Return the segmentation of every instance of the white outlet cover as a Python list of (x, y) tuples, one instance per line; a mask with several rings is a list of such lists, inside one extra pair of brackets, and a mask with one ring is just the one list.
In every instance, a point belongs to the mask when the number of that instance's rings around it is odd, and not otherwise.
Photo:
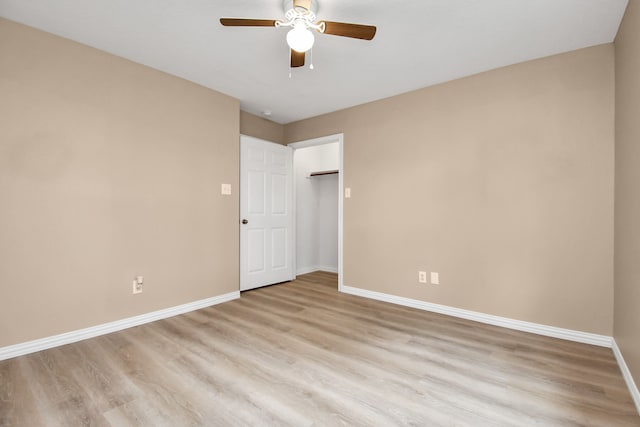
[(424, 271), (419, 271), (418, 278), (418, 282), (421, 283), (427, 283), (427, 273)]
[(137, 294), (142, 293), (142, 284), (140, 283), (138, 283), (138, 281), (134, 279), (132, 283), (132, 292), (133, 294)]

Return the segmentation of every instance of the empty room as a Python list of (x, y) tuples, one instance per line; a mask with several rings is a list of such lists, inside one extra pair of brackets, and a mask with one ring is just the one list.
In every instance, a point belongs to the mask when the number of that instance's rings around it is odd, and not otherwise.
[(358, 426), (640, 426), (640, 7), (640, 0), (412, 0), (400, 3), (378, 0), (106, 1), (0, 0), (0, 426)]

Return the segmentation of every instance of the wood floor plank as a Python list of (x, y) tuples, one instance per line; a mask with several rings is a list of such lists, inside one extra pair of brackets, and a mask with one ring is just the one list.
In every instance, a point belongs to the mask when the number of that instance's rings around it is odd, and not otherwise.
[(640, 420), (611, 350), (515, 331), (339, 293), (336, 274), (318, 272), (301, 276), (295, 281), (242, 293), (241, 299), (100, 337), (0, 362), (0, 426), (254, 426), (258, 425), (325, 426), (341, 425), (502, 426), (640, 426)]

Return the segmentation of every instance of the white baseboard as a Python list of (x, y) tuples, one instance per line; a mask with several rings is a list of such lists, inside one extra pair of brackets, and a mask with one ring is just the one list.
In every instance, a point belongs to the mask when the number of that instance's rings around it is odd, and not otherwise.
[(465, 319), (521, 331), (547, 336), (604, 347), (612, 348), (612, 337), (544, 325), (497, 316), (413, 299), (347, 286), (343, 286), (341, 291), (345, 293), (405, 306)]
[(319, 271), (334, 273), (338, 273), (338, 269), (337, 267), (327, 266), (311, 266), (309, 267), (302, 267), (296, 270), (296, 275), (301, 275)]
[(623, 376), (639, 414), (640, 416), (640, 392), (632, 376), (630, 371), (618, 346), (614, 338), (612, 341), (612, 349)]
[(309, 267), (301, 267), (296, 269), (296, 275), (301, 275), (311, 273), (317, 271), (317, 269), (315, 266), (311, 266)]
[(225, 294), (152, 312), (95, 326), (35, 340), (0, 348), (0, 361), (11, 358), (71, 343), (106, 334), (185, 313), (229, 301), (240, 297), (239, 290)]

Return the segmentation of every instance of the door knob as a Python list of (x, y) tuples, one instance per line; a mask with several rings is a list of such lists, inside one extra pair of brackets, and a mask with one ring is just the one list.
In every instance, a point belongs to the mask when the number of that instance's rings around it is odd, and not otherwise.
[(246, 219), (242, 219), (242, 224), (248, 224), (248, 220)]

